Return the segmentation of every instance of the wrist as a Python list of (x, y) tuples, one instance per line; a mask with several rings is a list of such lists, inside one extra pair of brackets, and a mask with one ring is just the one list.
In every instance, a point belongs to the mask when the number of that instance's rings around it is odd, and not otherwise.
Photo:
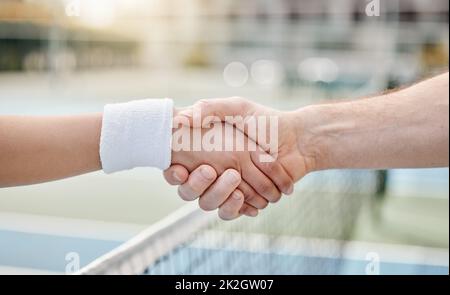
[(311, 172), (329, 169), (333, 167), (330, 157), (330, 141), (333, 137), (332, 135), (326, 132), (325, 123), (327, 121), (328, 113), (327, 107), (324, 105), (311, 105), (298, 109), (292, 113), (293, 119), (295, 123), (295, 130), (297, 142), (297, 147), (301, 155), (307, 159), (308, 167), (307, 166), (308, 173)]
[(160, 169), (165, 169), (169, 167), (171, 154), (171, 137), (173, 106), (173, 102), (168, 99), (148, 99), (118, 104), (106, 105), (104, 110), (100, 142), (100, 158), (104, 172), (111, 173), (118, 171), (131, 169), (137, 167), (156, 167)]
[[(187, 152), (191, 149), (190, 148), (186, 150), (186, 147), (183, 147), (183, 142), (179, 142), (186, 139), (185, 137), (190, 139), (192, 131), (189, 125), (184, 116), (178, 116), (183, 109), (173, 108), (173, 123), (171, 131), (171, 138), (172, 136), (170, 149), (171, 157), (171, 161), (170, 165), (179, 164), (186, 160), (187, 156)], [(190, 140), (189, 141), (188, 141), (190, 146)]]

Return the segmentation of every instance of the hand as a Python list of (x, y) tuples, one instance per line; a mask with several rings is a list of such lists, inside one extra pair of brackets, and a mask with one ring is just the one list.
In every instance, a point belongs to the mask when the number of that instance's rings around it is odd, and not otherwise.
[[(202, 195), (199, 201), (200, 207), (206, 210), (213, 210), (220, 206), (219, 215), (224, 219), (231, 219), (243, 214), (254, 216), (258, 213), (256, 209), (262, 209), (267, 206), (267, 201), (275, 202), (280, 199), (281, 193), (271, 180), (254, 164), (259, 162), (258, 157), (263, 151), (259, 150), (254, 152), (242, 151), (214, 151), (210, 152), (202, 151), (195, 152), (185, 151), (173, 152), (172, 163), (181, 165), (174, 165), (164, 173), (168, 182), (172, 184), (179, 184), (187, 182), (179, 187), (179, 195), (186, 200), (193, 200)], [(276, 185), (287, 191), (292, 190), (292, 182), (287, 174), (282, 170), (280, 165), (275, 162), (270, 165), (272, 170), (277, 172), (273, 178)], [(239, 203), (240, 196), (245, 196), (245, 204)], [(188, 128), (180, 134), (193, 132)], [(205, 166), (198, 167), (204, 163), (208, 163), (213, 167)], [(216, 182), (216, 172), (221, 175)], [(225, 135), (223, 139), (226, 143), (226, 139), (231, 135)], [(192, 172), (190, 176), (183, 166)], [(234, 198), (227, 198), (234, 192)], [(236, 133), (240, 132), (235, 130), (236, 138), (240, 138)], [(237, 139), (232, 138), (232, 142), (237, 142)], [(234, 168), (238, 171), (231, 170), (226, 168)], [(242, 182), (238, 174), (242, 174)], [(240, 188), (234, 191), (236, 187)]]
[[(289, 175), (293, 181), (297, 181), (310, 172), (316, 170), (316, 159), (318, 152), (315, 146), (307, 145), (308, 140), (302, 140), (308, 137), (303, 123), (299, 118), (305, 117), (305, 113), (299, 114), (296, 112), (280, 112), (251, 102), (241, 98), (204, 100), (179, 114), (191, 119), (193, 110), (201, 111), (202, 117), (210, 115), (217, 116), (219, 120), (224, 120), (225, 116), (240, 115), (244, 117), (249, 116), (277, 116), (279, 119), (279, 142), (277, 154), (278, 161)], [(201, 195), (208, 187), (208, 183), (196, 180), (199, 176), (198, 172), (190, 174), (184, 167), (177, 165), (172, 165), (165, 173), (165, 177), (168, 182), (175, 185), (181, 185), (179, 190), (195, 190)], [(265, 171), (270, 172), (270, 164), (261, 164), (257, 166), (260, 167)], [(292, 193), (292, 187), (288, 187), (284, 192), (288, 194)], [(214, 191), (215, 195), (220, 195), (219, 191)], [(195, 185), (198, 189), (192, 189)]]
[[(229, 185), (234, 182), (234, 175), (239, 175), (239, 172), (233, 169), (229, 169), (218, 178), (215, 169), (208, 165), (201, 165), (189, 174), (188, 170), (182, 165), (174, 164), (168, 169), (164, 171), (164, 176), (167, 182), (172, 185), (178, 185), (178, 193), (182, 199), (189, 201), (193, 200), (202, 195), (211, 187), (210, 191), (216, 194), (219, 199), (226, 199), (219, 207), (218, 214), (221, 219), (226, 220), (231, 220), (237, 218), (243, 214), (252, 217), (258, 216), (258, 209), (244, 202), (244, 197), (242, 192), (237, 188), (238, 184)], [(214, 187), (211, 186), (214, 182)], [(231, 195), (233, 197), (227, 197)]]
[[(288, 174), (293, 182), (297, 182), (308, 173), (316, 170), (316, 159), (319, 153), (316, 147), (321, 143), (314, 143), (309, 139), (312, 137), (307, 134), (305, 121), (307, 120), (304, 115), (304, 108), (294, 112), (284, 112), (272, 109), (255, 103), (249, 100), (237, 97), (219, 99), (201, 100), (188, 109), (182, 111), (177, 115), (186, 117), (192, 122), (194, 112), (201, 115), (202, 120), (208, 117), (213, 117), (217, 121), (226, 122), (226, 116), (242, 116), (248, 120), (252, 118), (274, 116), (278, 118), (278, 145), (276, 150), (269, 150), (268, 147), (263, 147), (265, 151), (271, 154), (276, 159), (276, 163), (280, 164), (284, 172)], [(233, 125), (238, 129), (243, 132), (259, 145), (265, 145), (265, 143), (260, 141), (255, 134), (248, 133), (247, 126)], [(268, 175), (277, 174), (271, 169), (272, 163), (270, 162), (266, 163), (256, 162), (256, 164), (261, 171), (265, 171)]]

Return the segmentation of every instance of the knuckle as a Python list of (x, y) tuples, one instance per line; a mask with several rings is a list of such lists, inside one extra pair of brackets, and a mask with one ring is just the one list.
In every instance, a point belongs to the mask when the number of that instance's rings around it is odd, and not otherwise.
[(273, 188), (271, 184), (266, 182), (264, 182), (260, 184), (260, 190), (262, 195), (273, 195)]
[(246, 193), (244, 198), (245, 202), (248, 202), (246, 203), (252, 202), (252, 201), (255, 197), (255, 195), (251, 193)]
[(247, 107), (249, 103), (247, 99), (240, 97), (236, 97), (235, 99), (239, 107), (243, 108)]
[(228, 155), (228, 159), (231, 164), (233, 169), (237, 170), (239, 173), (240, 169), (240, 165), (241, 161), (240, 156), (236, 153), (231, 153)]
[(275, 174), (277, 170), (277, 165), (275, 163), (271, 162), (266, 162), (268, 163), (261, 163), (265, 172), (270, 175)]
[(209, 104), (210, 103), (209, 100), (205, 99), (201, 99), (197, 101), (196, 104), (196, 105), (201, 106), (205, 106)]
[[(195, 111), (199, 111), (203, 113), (205, 111), (208, 110), (209, 106), (210, 106), (210, 102), (209, 101), (205, 99), (202, 99), (198, 101), (193, 106)], [(203, 116), (205, 114), (202, 114), (202, 115)]]

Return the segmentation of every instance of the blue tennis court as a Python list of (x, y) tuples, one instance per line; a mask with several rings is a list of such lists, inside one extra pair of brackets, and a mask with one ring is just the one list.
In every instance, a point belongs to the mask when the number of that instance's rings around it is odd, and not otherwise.
[[(224, 249), (213, 249), (199, 248), (194, 245), (188, 245), (175, 251), (171, 255), (160, 258), (154, 266), (150, 266), (144, 273), (152, 275), (165, 274), (280, 274), (351, 274), (364, 275), (368, 264), (368, 260), (360, 259), (346, 259), (295, 254), (269, 253), (259, 253), (255, 251)], [(31, 273), (49, 273), (64, 274), (68, 263), (67, 257), (68, 253), (77, 253), (80, 258), (80, 267), (84, 266), (122, 244), (125, 241), (116, 241), (86, 238), (65, 237), (65, 236), (18, 232), (1, 230), (0, 237), (2, 248), (9, 251), (0, 251), (0, 269), (5, 268), (19, 270), (24, 269)], [(448, 275), (449, 271), (447, 258), (447, 266), (444, 260), (441, 265), (435, 265), (401, 262), (380, 261), (379, 268), (379, 274), (391, 275), (402, 274)], [(381, 247), (386, 245), (377, 245)]]
[[(449, 253), (447, 247), (405, 243), (380, 239), (376, 240), (368, 234), (368, 230), (376, 220), (372, 216), (377, 212), (368, 211), (364, 204), (368, 203), (371, 211), (374, 206), (377, 174), (371, 171), (354, 171), (336, 172), (331, 171), (307, 176), (297, 188), (299, 193), (295, 198), (288, 198), (264, 211), (256, 219), (246, 218), (230, 222), (219, 221), (215, 213), (204, 213), (194, 204), (186, 205), (151, 225), (117, 223), (24, 214), (0, 213), (0, 239), (2, 251), (0, 251), (0, 273), (55, 273), (60, 274), (78, 272), (88, 274), (289, 274), (449, 274)], [(385, 237), (393, 234), (398, 235), (409, 228), (395, 228), (396, 223), (391, 221), (389, 226), (378, 225)], [(396, 217), (406, 213), (402, 204), (400, 211), (392, 211)], [(436, 209), (445, 201), (436, 203), (433, 210), (435, 217), (440, 212)], [(421, 203), (410, 199), (407, 203), (419, 208)], [(423, 216), (419, 225), (423, 225), (430, 217)]]

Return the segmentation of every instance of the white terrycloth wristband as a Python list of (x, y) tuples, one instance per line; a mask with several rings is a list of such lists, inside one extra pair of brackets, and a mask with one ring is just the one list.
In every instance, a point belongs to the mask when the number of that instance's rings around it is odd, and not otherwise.
[(171, 156), (172, 121), (173, 111), (173, 101), (169, 99), (148, 99), (116, 104), (105, 105), (104, 110), (100, 143), (100, 155), (103, 171), (106, 173), (112, 173), (118, 171), (131, 169), (137, 167), (156, 167), (163, 170), (170, 166)]

